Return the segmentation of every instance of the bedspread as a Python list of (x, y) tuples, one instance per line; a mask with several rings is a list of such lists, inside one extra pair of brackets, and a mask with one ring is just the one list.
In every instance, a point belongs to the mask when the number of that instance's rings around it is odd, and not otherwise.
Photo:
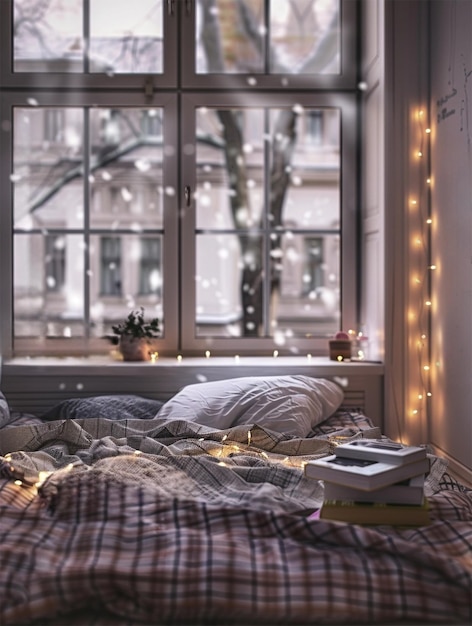
[(305, 478), (301, 466), (306, 459), (330, 453), (330, 435), (306, 439), (287, 437), (256, 427), (219, 430), (176, 421), (112, 422), (93, 420), (61, 421), (9, 429), (1, 432), (0, 487), (0, 625), (70, 626), (144, 624), (374, 624), (398, 622), (408, 623), (465, 624), (471, 620), (472, 550), (472, 497), (467, 489), (441, 490), (429, 496), (432, 524), (421, 528), (365, 527), (317, 519), (313, 513), (322, 501), (322, 483)]

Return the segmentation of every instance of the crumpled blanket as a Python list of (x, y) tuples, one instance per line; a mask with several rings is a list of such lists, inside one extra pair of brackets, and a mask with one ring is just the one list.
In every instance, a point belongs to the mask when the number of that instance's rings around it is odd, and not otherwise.
[[(323, 483), (305, 478), (302, 468), (304, 461), (331, 453), (341, 430), (304, 440), (282, 435), (254, 425), (218, 430), (179, 420), (117, 420), (89, 419), (60, 421), (2, 429), (0, 439), (0, 626), (118, 626), (146, 624), (262, 624), (380, 624), (385, 622), (464, 624), (471, 620), (472, 548), (472, 492), (462, 489), (438, 491), (446, 465), (432, 456), (432, 470), (427, 482), (432, 523), (425, 528), (364, 527), (308, 517), (322, 503)], [(372, 428), (348, 436), (378, 436)]]
[(322, 490), (320, 483), (306, 478), (301, 470), (302, 464), (306, 459), (327, 455), (332, 448), (327, 440), (289, 438), (257, 426), (234, 427), (226, 430), (219, 430), (180, 420), (138, 420), (110, 421), (97, 418), (84, 420), (63, 420), (46, 424), (6, 430), (2, 435), (2, 450), (19, 478), (35, 483), (39, 472), (51, 472), (72, 464), (76, 472), (80, 468), (127, 482), (144, 485), (151, 490), (165, 490), (194, 499), (245, 506), (260, 509), (272, 508), (287, 512), (302, 511), (319, 507), (322, 501)]
[(37, 495), (25, 496), (26, 489), (11, 482), (0, 481), (1, 538), (0, 547), (0, 625), (62, 626), (164, 624), (324, 624), (355, 623), (362, 624), (403, 623), (462, 624), (471, 618), (470, 591), (472, 580), (472, 499), (468, 493), (443, 491), (431, 498), (433, 523), (428, 527), (406, 530), (387, 527), (368, 528), (277, 512), (173, 497), (105, 475), (100, 477), (84, 468), (59, 471), (59, 480), (46, 482)]

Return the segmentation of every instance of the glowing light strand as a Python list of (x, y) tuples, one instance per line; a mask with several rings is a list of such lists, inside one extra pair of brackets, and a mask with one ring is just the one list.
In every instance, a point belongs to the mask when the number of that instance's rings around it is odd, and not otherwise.
[[(432, 276), (437, 267), (431, 260), (432, 227), (433, 223), (431, 199), (430, 145), (431, 129), (427, 124), (425, 112), (421, 108), (414, 116), (417, 128), (413, 134), (420, 144), (412, 149), (413, 158), (412, 169), (419, 171), (421, 181), (417, 189), (412, 190), (409, 201), (410, 231), (413, 235), (410, 268), (410, 302), (414, 301), (416, 314), (411, 310), (409, 315), (412, 344), (416, 343), (416, 350), (418, 371), (416, 381), (412, 381), (413, 386), (418, 388), (409, 390), (410, 396), (408, 400), (410, 407), (407, 413), (421, 420), (428, 409), (428, 402), (432, 395), (431, 388), (431, 320), (434, 309), (434, 301), (432, 297)], [(411, 267), (415, 263), (415, 268)]]

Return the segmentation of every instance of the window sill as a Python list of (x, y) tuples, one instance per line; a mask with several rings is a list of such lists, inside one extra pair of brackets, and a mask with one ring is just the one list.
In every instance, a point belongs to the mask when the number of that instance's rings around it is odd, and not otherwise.
[(28, 375), (29, 373), (49, 375), (55, 373), (84, 373), (89, 372), (95, 375), (105, 374), (113, 369), (113, 376), (126, 375), (148, 375), (152, 371), (158, 372), (166, 369), (186, 371), (193, 370), (208, 371), (215, 368), (222, 372), (221, 378), (225, 377), (225, 372), (241, 371), (241, 375), (256, 375), (255, 370), (261, 371), (261, 375), (269, 375), (273, 371), (276, 376), (279, 369), (291, 373), (308, 373), (312, 375), (329, 376), (347, 374), (354, 375), (357, 369), (360, 373), (383, 374), (384, 367), (381, 361), (335, 361), (323, 356), (301, 357), (292, 356), (270, 357), (237, 356), (231, 357), (184, 357), (180, 358), (160, 357), (153, 362), (127, 362), (107, 356), (73, 357), (39, 357), (19, 357), (5, 360), (0, 368), (0, 372), (5, 376), (16, 374)]

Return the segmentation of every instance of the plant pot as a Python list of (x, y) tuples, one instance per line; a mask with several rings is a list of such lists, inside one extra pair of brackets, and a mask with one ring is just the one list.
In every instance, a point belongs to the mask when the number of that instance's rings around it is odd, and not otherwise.
[(119, 343), (119, 347), (124, 361), (148, 361), (151, 359), (152, 347), (151, 342), (146, 338), (136, 338), (131, 335), (121, 335)]

